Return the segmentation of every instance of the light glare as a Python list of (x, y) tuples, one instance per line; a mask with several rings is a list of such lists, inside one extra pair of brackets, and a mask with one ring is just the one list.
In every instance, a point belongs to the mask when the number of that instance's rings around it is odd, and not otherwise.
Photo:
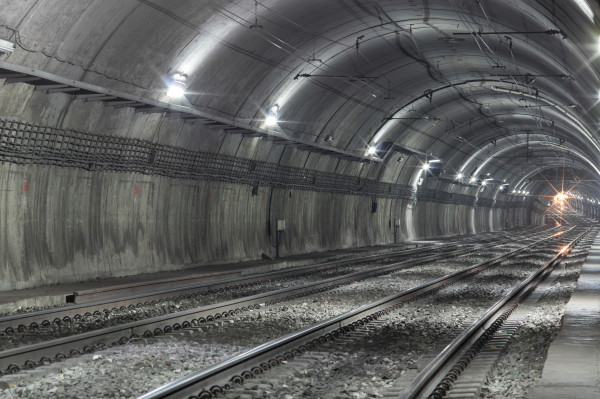
[(591, 20), (593, 21), (594, 19), (594, 13), (590, 6), (589, 5), (586, 0), (573, 0), (579, 7), (584, 14)]
[(173, 74), (173, 76), (168, 88), (167, 92), (167, 96), (174, 98), (179, 98), (184, 96), (186, 87), (185, 82), (187, 78), (186, 74), (179, 73)]
[(562, 191), (555, 196), (555, 201), (558, 202), (564, 202), (566, 200), (567, 196)]
[(279, 107), (278, 105), (274, 105), (267, 110), (267, 115), (265, 121), (265, 125), (268, 126), (274, 126), (277, 124), (278, 120), (278, 113)]
[(170, 84), (166, 95), (172, 98), (178, 98), (182, 97), (185, 93), (185, 90), (182, 82), (174, 82)]
[(272, 115), (268, 115), (265, 121), (266, 125), (269, 126), (273, 126), (277, 124), (277, 120), (278, 120), (276, 116)]

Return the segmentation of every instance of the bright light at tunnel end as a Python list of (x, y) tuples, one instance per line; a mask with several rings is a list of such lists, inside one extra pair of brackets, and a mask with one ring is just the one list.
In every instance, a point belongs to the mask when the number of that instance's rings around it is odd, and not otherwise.
[(563, 192), (558, 192), (560, 193), (556, 194), (554, 198), (555, 202), (561, 203), (568, 199), (569, 198), (568, 194)]

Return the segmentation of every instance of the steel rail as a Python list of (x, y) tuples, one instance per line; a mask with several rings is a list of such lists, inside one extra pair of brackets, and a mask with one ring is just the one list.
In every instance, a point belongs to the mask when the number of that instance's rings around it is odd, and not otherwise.
[(502, 255), (428, 282), (385, 298), (301, 330), (270, 341), (232, 358), (195, 373), (190, 374), (158, 388), (139, 397), (139, 399), (210, 398), (213, 394), (253, 376), (318, 344), (330, 338), (341, 335), (391, 312), (404, 303), (440, 289), (455, 282), (478, 273), (490, 267), (501, 263), (527, 249), (558, 236), (561, 232)]
[(191, 295), (255, 284), (269, 280), (320, 271), (335, 267), (344, 266), (381, 259), (418, 254), (429, 251), (445, 251), (449, 255), (453, 254), (459, 255), (473, 251), (473, 247), (460, 252), (453, 251), (467, 245), (478, 245), (469, 241), (442, 245), (437, 245), (373, 255), (362, 256), (350, 259), (344, 259), (291, 268), (246, 276), (211, 281), (178, 287), (159, 290), (151, 293), (143, 293), (115, 298), (36, 311), (0, 317), (0, 330), (11, 334), (14, 330), (23, 331), (29, 328), (37, 328), (41, 325), (48, 325), (52, 323), (68, 322), (83, 315), (100, 314), (104, 311), (131, 308), (141, 304), (148, 304), (160, 300), (175, 299)]
[(149, 293), (144, 293), (66, 306), (25, 313), (0, 317), (0, 331), (10, 332), (11, 329), (22, 329), (33, 323), (46, 324), (59, 321), (65, 318), (69, 319), (79, 315), (91, 314), (109, 309), (120, 308), (140, 304), (198, 293), (220, 290), (242, 285), (247, 285), (273, 279), (287, 277), (295, 274), (306, 273), (317, 269), (330, 268), (342, 265), (350, 265), (366, 261), (372, 261), (389, 257), (408, 255), (429, 250), (437, 251), (443, 249), (456, 248), (460, 245), (451, 244), (447, 246), (438, 246), (405, 250), (378, 255), (371, 255), (357, 258), (341, 260), (297, 267), (240, 277), (224, 279), (160, 290)]
[[(405, 392), (401, 395), (399, 399), (418, 399), (429, 398), (432, 393), (458, 359), (479, 339), (487, 334), (491, 335), (488, 329), (497, 329), (505, 319), (502, 315), (512, 303), (516, 305), (532, 292), (534, 288), (550, 274), (558, 262), (565, 257), (567, 252), (575, 246), (586, 235), (590, 232), (590, 228), (579, 235), (566, 245), (550, 260), (494, 304), (478, 319), (456, 338), (434, 359), (425, 367)], [(496, 320), (502, 320), (495, 324)]]
[[(27, 368), (33, 368), (42, 363), (52, 361), (51, 355), (58, 359), (85, 352), (91, 352), (100, 345), (117, 342), (127, 342), (130, 338), (149, 337), (200, 325), (201, 323), (231, 316), (252, 309), (257, 309), (264, 305), (327, 290), (362, 279), (388, 273), (408, 264), (420, 264), (435, 260), (447, 258), (453, 252), (461, 252), (456, 250), (449, 253), (439, 254), (401, 262), (381, 267), (376, 270), (362, 271), (313, 283), (268, 292), (201, 307), (96, 330), (52, 340), (32, 345), (15, 348), (0, 352), (0, 371), (6, 370), (10, 373), (18, 372), (23, 365)], [(458, 276), (476, 268), (498, 263), (526, 249), (561, 235), (566, 232), (559, 232), (487, 261), (454, 274)]]

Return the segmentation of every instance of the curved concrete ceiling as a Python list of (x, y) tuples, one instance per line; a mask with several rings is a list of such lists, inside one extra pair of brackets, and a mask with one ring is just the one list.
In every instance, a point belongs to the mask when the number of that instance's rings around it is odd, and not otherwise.
[[(182, 103), (233, 121), (263, 128), (267, 108), (278, 104), (280, 119), (277, 129), (294, 137), (320, 144), (326, 142), (342, 150), (364, 154), (369, 146), (389, 141), (397, 151), (405, 151), (418, 157), (432, 156), (444, 160), (446, 170), (468, 174), (489, 173), (516, 186), (562, 164), (600, 179), (600, 139), (598, 135), (598, 16), (589, 19), (573, 0), (554, 1), (514, 0), (481, 1), (435, 0), (412, 1), (372, 0), (230, 0), (178, 1), (158, 0), (16, 1), (2, 0), (0, 4), (0, 38), (16, 42), (18, 49), (3, 60), (70, 78), (167, 102), (166, 87), (174, 73), (187, 74), (187, 94)], [(414, 161), (405, 168), (393, 162), (347, 167), (325, 155), (296, 154), (292, 158), (264, 143), (252, 153), (246, 149), (232, 150), (235, 155), (348, 174), (362, 174), (404, 184), (414, 180)], [(223, 153), (227, 136), (221, 134), (202, 146), (206, 150)], [(597, 183), (581, 186), (597, 197)], [(54, 100), (58, 112), (69, 106), (62, 100)], [(600, 15), (600, 5), (588, 0), (592, 11)], [(182, 130), (182, 135), (195, 135), (196, 129)], [(546, 191), (540, 184), (533, 184), (531, 190)], [(565, 164), (573, 158), (575, 166)]]

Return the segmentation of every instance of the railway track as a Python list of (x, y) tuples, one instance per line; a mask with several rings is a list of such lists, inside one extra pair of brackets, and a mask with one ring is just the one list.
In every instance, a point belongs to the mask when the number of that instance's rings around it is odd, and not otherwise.
[[(28, 330), (37, 330), (41, 327), (48, 327), (53, 324), (65, 324), (79, 321), (84, 317), (94, 316), (99, 317), (111, 316), (132, 310), (143, 311), (144, 307), (154, 306), (160, 301), (180, 301), (185, 299), (196, 298), (212, 293), (219, 294), (224, 292), (241, 291), (238, 297), (244, 296), (244, 289), (252, 291), (253, 287), (260, 283), (280, 281), (284, 279), (312, 276), (324, 273), (329, 273), (338, 269), (348, 268), (348, 265), (358, 264), (381, 259), (381, 255), (357, 258), (347, 261), (339, 261), (267, 273), (244, 278), (214, 282), (210, 282), (199, 285), (166, 290), (152, 293), (85, 304), (81, 304), (7, 316), (0, 317), (0, 330), (7, 334), (11, 334), (17, 332), (22, 333)], [(423, 256), (424, 253), (431, 252), (432, 248), (404, 251), (391, 255), (395, 257), (417, 256), (395, 264), (401, 267), (407, 264), (418, 264), (438, 259), (440, 256)], [(474, 250), (472, 244), (462, 245), (450, 244), (452, 245), (433, 248), (434, 252), (438, 254), (443, 251), (447, 257), (458, 256), (469, 253)], [(475, 249), (481, 249), (501, 245), (508, 240), (493, 244), (487, 244), (487, 239)], [(376, 273), (376, 267), (369, 265)]]
[[(177, 398), (210, 398), (224, 393), (236, 391), (235, 387), (262, 374), (278, 365), (284, 364), (296, 358), (306, 361), (306, 357), (318, 356), (326, 342), (350, 338), (359, 331), (368, 331), (370, 326), (375, 325), (392, 312), (408, 303), (432, 294), (465, 278), (474, 276), (523, 252), (523, 248), (488, 261), (484, 262), (386, 298), (296, 332), (271, 341), (248, 351), (241, 355), (180, 379), (141, 396), (140, 399)], [(554, 239), (553, 246), (566, 239), (554, 235), (546, 240)], [(548, 263), (552, 263), (564, 255), (566, 251), (562, 251)], [(575, 245), (581, 237), (571, 239), (569, 246)], [(251, 393), (247, 397), (253, 397)], [(530, 244), (527, 249), (534, 245)]]
[[(58, 339), (0, 352), (0, 368), (10, 374), (18, 371), (22, 368), (31, 368), (81, 353), (90, 352), (116, 342), (125, 342), (132, 338), (143, 337), (150, 337), (183, 329), (197, 327), (203, 323), (232, 316), (244, 311), (282, 300), (304, 295), (335, 287), (348, 282), (358, 280), (378, 274), (384, 274), (397, 269), (405, 262), (401, 262), (397, 264), (384, 266), (371, 271), (354, 273), (350, 275), (329, 279), (314, 285), (284, 289), (234, 300), (204, 307), (125, 324)], [(411, 263), (431, 261), (431, 256), (410, 261)], [(435, 255), (436, 260), (448, 254)], [(507, 257), (513, 256), (518, 251), (512, 251)], [(533, 247), (539, 241), (528, 245)], [(496, 262), (502, 261), (498, 258)]]
[(489, 371), (496, 357), (502, 350), (518, 326), (516, 323), (508, 321), (511, 314), (536, 288), (554, 269), (566, 255), (591, 229), (580, 234), (560, 251), (547, 263), (513, 289), (497, 302), (455, 339), (434, 359), (425, 368), (414, 381), (406, 392), (399, 396), (400, 399), (441, 399), (446, 397), (460, 377), (468, 371), (469, 364), (478, 362), (476, 373), (480, 381), (476, 384), (471, 381), (455, 391), (465, 394), (477, 391), (479, 393), (480, 388), (484, 383), (485, 372)]
[(69, 323), (84, 316), (101, 316), (105, 314), (139, 308), (143, 306), (154, 305), (160, 301), (185, 299), (214, 292), (219, 293), (229, 290), (234, 290), (252, 286), (260, 283), (288, 278), (296, 278), (330, 271), (337, 268), (392, 259), (400, 257), (410, 257), (405, 262), (412, 261), (427, 262), (438, 258), (427, 254), (432, 252), (437, 253), (443, 252), (448, 256), (460, 256), (476, 249), (488, 248), (510, 240), (509, 238), (490, 244), (494, 239), (490, 238), (475, 242), (471, 239), (461, 243), (453, 243), (445, 245), (423, 247), (378, 255), (372, 255), (280, 270), (271, 272), (236, 278), (207, 282), (117, 298), (112, 298), (86, 303), (59, 307), (39, 311), (15, 314), (0, 317), (0, 332), (11, 333), (16, 331), (23, 332), (29, 329), (37, 329), (41, 326), (48, 326), (52, 324)]

